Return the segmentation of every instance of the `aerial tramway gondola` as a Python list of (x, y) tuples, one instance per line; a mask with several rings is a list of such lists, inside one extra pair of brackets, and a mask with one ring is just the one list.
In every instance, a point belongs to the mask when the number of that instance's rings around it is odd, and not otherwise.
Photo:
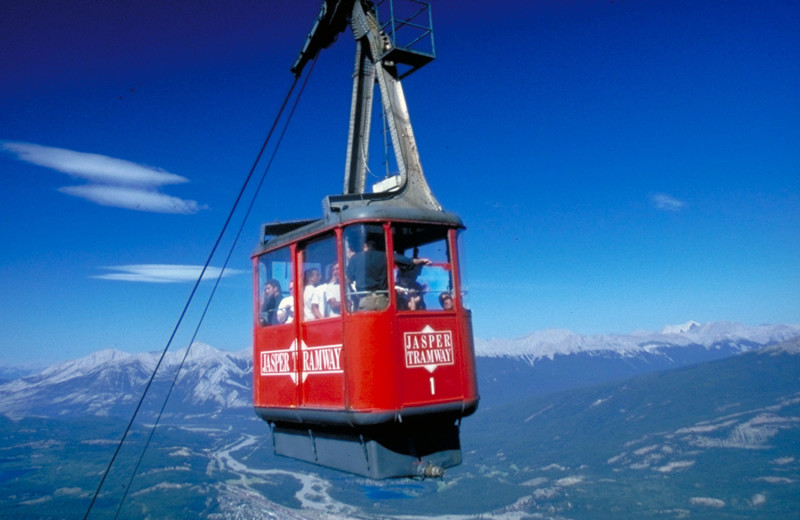
[[(441, 475), (443, 469), (461, 463), (459, 428), (461, 418), (474, 412), (478, 405), (470, 311), (466, 309), (459, 271), (459, 237), (465, 226), (457, 215), (442, 210), (423, 174), (399, 79), (433, 59), (429, 4), (415, 0), (409, 0), (416, 8), (404, 19), (394, 17), (397, 0), (390, 2), (388, 19), (380, 25), (375, 4), (368, 0), (326, 0), (292, 71), (299, 76), (305, 64), (350, 24), (356, 40), (356, 62), (344, 193), (325, 198), (323, 218), (263, 225), (260, 244), (254, 255), (254, 404), (256, 413), (271, 425), (275, 453), (374, 478)], [(368, 192), (365, 188), (372, 93), (378, 83), (399, 171)], [(417, 35), (410, 46), (397, 39), (405, 28)], [(430, 51), (414, 50), (414, 45), (427, 36), (431, 39)]]

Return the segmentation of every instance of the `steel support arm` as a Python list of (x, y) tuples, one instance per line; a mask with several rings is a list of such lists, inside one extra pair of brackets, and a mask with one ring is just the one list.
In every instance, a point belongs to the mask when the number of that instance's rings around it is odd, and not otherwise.
[(366, 178), (368, 162), (370, 133), (375, 82), (380, 87), (381, 100), (400, 176), (398, 187), (381, 198), (385, 203), (430, 209), (441, 210), (441, 206), (432, 193), (424, 176), (396, 63), (389, 58), (394, 45), (380, 27), (373, 0), (324, 0), (319, 13), (292, 70), (295, 75), (299, 75), (308, 61), (313, 59), (323, 49), (328, 47), (346, 27), (349, 20), (356, 42), (356, 54), (351, 107), (351, 115), (343, 192), (345, 196), (367, 194)]
[(345, 194), (358, 194), (366, 192), (366, 174), (368, 158), (369, 134), (375, 80), (380, 88), (381, 100), (388, 125), (400, 177), (400, 187), (394, 198), (399, 203), (429, 209), (442, 210), (430, 189), (424, 176), (403, 91), (395, 63), (380, 59), (391, 44), (380, 29), (372, 2), (363, 0), (354, 2), (351, 23), (357, 44), (351, 111), (351, 119), (345, 177)]

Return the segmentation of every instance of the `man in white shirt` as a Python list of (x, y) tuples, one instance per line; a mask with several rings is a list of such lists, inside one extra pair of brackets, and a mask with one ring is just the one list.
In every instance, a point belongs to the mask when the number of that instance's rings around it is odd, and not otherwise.
[(339, 281), (339, 263), (334, 263), (328, 267), (328, 282), (318, 286), (319, 296), (323, 305), (323, 316), (328, 317), (341, 316), (340, 288)]
[(303, 294), (304, 306), (304, 320), (309, 321), (321, 318), (323, 317), (323, 302), (320, 293), (316, 287), (319, 283), (321, 279), (321, 275), (319, 269), (315, 268), (311, 268), (304, 271), (304, 290)]
[(277, 321), (279, 324), (288, 323), (292, 323), (294, 318), (294, 284), (290, 280), (289, 285), (289, 295), (283, 298), (278, 305), (277, 316)]

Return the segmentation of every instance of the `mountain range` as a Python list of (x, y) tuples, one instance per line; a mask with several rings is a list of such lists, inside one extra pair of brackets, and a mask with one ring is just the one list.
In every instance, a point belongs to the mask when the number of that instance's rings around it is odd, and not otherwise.
[[(800, 326), (782, 325), (748, 327), (737, 323), (715, 322), (702, 325), (692, 321), (682, 325), (665, 327), (661, 332), (587, 336), (563, 330), (545, 330), (517, 339), (476, 340), (475, 348), (479, 366), (479, 385), (484, 405), (500, 398), (507, 403), (506, 394), (524, 388), (529, 395), (573, 388), (730, 356), (775, 343), (800, 335)], [(0, 385), (0, 413), (12, 418), (32, 415), (49, 417), (83, 415), (126, 415), (135, 403), (158, 361), (159, 353), (132, 354), (109, 349), (100, 351), (79, 359), (56, 364), (41, 371)], [(176, 406), (190, 408), (194, 414), (217, 413), (234, 408), (250, 408), (251, 401), (252, 354), (250, 350), (226, 352), (202, 343), (195, 343), (190, 350), (171, 400)], [(186, 354), (185, 348), (166, 354), (154, 383), (153, 395), (162, 394)]]
[[(197, 343), (189, 353), (155, 437), (120, 517), (135, 517), (158, 510), (156, 517), (261, 518), (353, 518), (460, 515), (464, 518), (759, 518), (797, 518), (800, 506), (800, 346), (800, 327), (790, 325), (746, 327), (735, 323), (689, 323), (652, 333), (639, 332), (627, 335), (583, 336), (564, 331), (543, 331), (513, 340), (476, 340), (481, 401), (477, 414), (462, 421), (463, 465), (449, 470), (444, 480), (400, 480), (376, 482), (272, 455), (269, 428), (253, 415), (250, 398), (251, 352), (223, 352)], [(134, 354), (105, 350), (0, 384), (0, 518), (58, 518), (82, 515), (144, 386), (158, 360), (158, 354)], [(101, 517), (117, 506), (114, 501), (185, 351), (167, 353), (142, 413), (97, 503)]]
[(560, 329), (539, 331), (517, 339), (500, 339), (476, 340), (476, 351), (482, 367), (480, 385), (483, 408), (516, 399), (522, 387), (526, 394), (540, 394), (633, 377), (639, 375), (728, 357), (789, 339), (800, 335), (800, 325), (770, 325), (750, 326), (729, 322), (711, 322), (704, 324), (690, 321), (679, 325), (667, 326), (658, 332), (641, 332), (587, 336)]
[(725, 353), (746, 351), (751, 348), (792, 338), (800, 333), (800, 325), (771, 325), (749, 326), (731, 322), (711, 322), (704, 324), (690, 321), (684, 324), (665, 326), (659, 333), (640, 331), (629, 334), (606, 334), (587, 336), (560, 329), (550, 329), (536, 332), (518, 339), (500, 339), (478, 340), (476, 347), (477, 355), (485, 357), (516, 357), (524, 359), (532, 365), (543, 359), (552, 359), (556, 356), (583, 354), (612, 354), (627, 358), (639, 356), (667, 356), (677, 348), (700, 347), (710, 351), (728, 349)]

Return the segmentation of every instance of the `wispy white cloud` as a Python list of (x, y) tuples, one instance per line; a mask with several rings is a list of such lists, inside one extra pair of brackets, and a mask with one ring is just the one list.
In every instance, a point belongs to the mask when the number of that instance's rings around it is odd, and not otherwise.
[[(202, 266), (192, 265), (157, 264), (138, 264), (136, 265), (108, 266), (102, 269), (118, 272), (92, 276), (92, 278), (105, 280), (152, 283), (171, 283), (192, 282), (196, 281), (202, 271)], [(216, 279), (222, 269), (209, 266), (203, 275), (203, 281)], [(233, 269), (225, 269), (223, 277), (244, 273), (245, 271)]]
[(193, 214), (205, 208), (194, 201), (181, 199), (163, 194), (158, 190), (159, 186), (190, 182), (186, 178), (157, 168), (97, 154), (80, 152), (28, 143), (4, 141), (0, 143), (1, 148), (16, 155), (19, 160), (58, 171), (88, 182), (84, 185), (62, 187), (58, 190), (64, 193), (83, 198), (102, 205), (149, 212), (184, 214)]
[(656, 193), (651, 196), (651, 202), (656, 209), (666, 211), (678, 211), (682, 209), (686, 206), (686, 203), (670, 195), (663, 193)]
[(117, 207), (141, 211), (163, 213), (192, 214), (202, 209), (195, 201), (182, 199), (166, 195), (157, 191), (125, 186), (91, 184), (87, 185), (62, 187), (60, 192), (86, 199), (101, 205)]

